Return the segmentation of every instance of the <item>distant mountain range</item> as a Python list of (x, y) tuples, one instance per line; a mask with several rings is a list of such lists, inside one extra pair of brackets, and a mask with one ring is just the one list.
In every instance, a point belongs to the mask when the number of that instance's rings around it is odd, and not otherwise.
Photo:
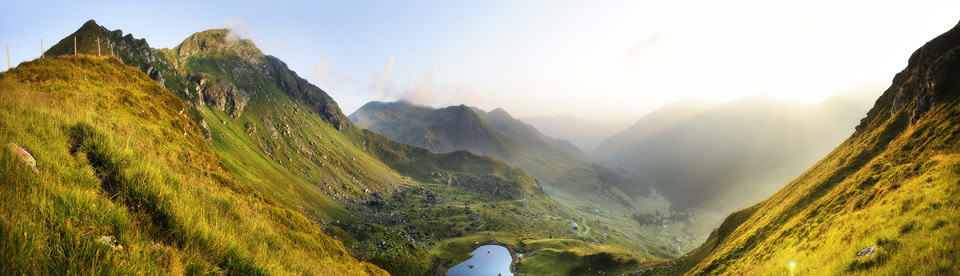
[[(509, 269), (519, 275), (843, 274), (948, 275), (959, 271), (960, 167), (960, 23), (917, 50), (878, 99), (869, 93), (840, 94), (815, 105), (751, 96), (720, 105), (680, 102), (646, 115), (633, 126), (607, 140), (590, 156), (567, 141), (551, 138), (499, 108), (488, 112), (465, 105), (435, 108), (400, 102), (371, 102), (347, 118), (328, 94), (228, 29), (195, 32), (173, 49), (153, 49), (144, 41), (89, 21), (39, 57), (0, 74), (0, 275), (108, 274), (349, 275), (440, 275), (482, 244), (501, 244), (517, 255)], [(703, 212), (722, 213), (772, 193), (770, 197), (729, 214), (700, 246), (688, 252), (679, 248), (686, 231), (676, 217)]]
[(487, 112), (477, 108), (461, 105), (436, 109), (431, 107), (418, 105), (403, 101), (395, 102), (369, 102), (348, 117), (358, 126), (375, 131), (404, 142), (429, 148), (438, 152), (448, 152), (456, 150), (468, 150), (472, 152), (508, 160), (518, 159), (524, 152), (534, 152), (562, 157), (583, 156), (582, 152), (568, 142), (551, 138), (542, 134), (536, 129), (514, 118), (504, 110), (500, 108)]
[[(649, 189), (641, 184), (633, 182), (630, 175), (616, 170), (593, 160), (589, 156), (567, 141), (552, 138), (541, 133), (533, 127), (514, 118), (506, 111), (500, 108), (487, 112), (478, 108), (462, 105), (439, 108), (417, 105), (403, 101), (391, 102), (369, 102), (348, 117), (358, 126), (377, 132), (399, 141), (429, 148), (438, 152), (464, 150), (505, 160), (516, 165), (530, 173), (543, 183), (545, 187), (573, 193), (599, 188), (627, 203), (633, 197), (649, 195)], [(571, 174), (576, 174), (579, 180), (588, 180), (578, 183), (571, 182)]]
[(857, 121), (866, 111), (873, 96), (868, 93), (850, 93), (832, 97), (819, 104), (807, 104), (766, 97), (747, 97), (719, 105), (685, 101), (670, 104), (643, 117), (628, 129), (605, 140), (593, 154), (598, 157), (629, 168), (645, 182), (665, 194), (677, 211), (710, 206), (711, 211), (719, 209), (721, 213), (742, 207), (768, 196), (831, 150), (841, 141), (851, 134)]

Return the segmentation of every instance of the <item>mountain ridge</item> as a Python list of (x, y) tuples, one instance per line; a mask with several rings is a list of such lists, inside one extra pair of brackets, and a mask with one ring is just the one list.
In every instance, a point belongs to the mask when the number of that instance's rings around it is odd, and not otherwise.
[[(535, 239), (549, 243), (559, 239), (565, 242), (546, 246), (553, 252), (567, 252), (564, 266), (542, 265), (560, 262), (558, 255), (532, 254), (516, 267), (518, 271), (543, 271), (560, 274), (572, 269), (618, 271), (636, 266), (640, 260), (669, 256), (663, 251), (653, 250), (650, 254), (640, 255), (625, 251), (579, 251), (595, 242), (612, 242), (625, 237), (619, 233), (595, 237), (589, 234), (599, 222), (583, 221), (579, 212), (559, 205), (545, 194), (538, 182), (521, 169), (500, 160), (463, 151), (440, 153), (394, 141), (376, 133), (355, 127), (342, 113), (334, 100), (321, 89), (301, 78), (280, 60), (259, 51), (252, 42), (231, 36), (228, 30), (218, 29), (197, 32), (173, 49), (152, 49), (146, 44), (138, 48), (122, 47), (124, 40), (113, 41), (104, 36), (122, 31), (108, 31), (91, 20), (50, 50), (48, 59), (68, 59), (74, 36), (85, 42), (100, 40), (114, 43), (117, 57), (145, 74), (160, 72), (151, 77), (185, 103), (178, 113), (191, 119), (223, 165), (237, 181), (236, 186), (303, 217), (342, 244), (355, 259), (365, 260), (393, 274), (410, 275), (440, 273), (450, 266), (450, 260), (466, 256), (475, 236), (494, 237), (517, 251), (525, 248), (524, 240)], [(99, 64), (88, 43), (80, 45), (78, 58), (89, 64)], [(569, 222), (560, 218), (577, 219), (585, 231), (569, 231)], [(262, 264), (257, 256), (251, 266), (262, 270)], [(104, 91), (99, 97), (112, 97), (116, 91)], [(136, 105), (131, 101), (118, 105), (124, 108)], [(81, 85), (88, 80), (72, 80)], [(155, 59), (139, 58), (150, 55)]]
[(749, 274), (766, 272), (903, 274), (948, 274), (959, 269), (953, 260), (957, 253), (958, 225), (957, 185), (960, 160), (956, 153), (959, 146), (956, 138), (960, 131), (957, 77), (960, 73), (960, 23), (953, 28), (922, 46), (912, 54), (907, 66), (893, 78), (891, 84), (878, 99), (850, 137), (825, 157), (770, 198), (730, 215), (704, 244), (684, 257), (648, 271), (652, 274)]

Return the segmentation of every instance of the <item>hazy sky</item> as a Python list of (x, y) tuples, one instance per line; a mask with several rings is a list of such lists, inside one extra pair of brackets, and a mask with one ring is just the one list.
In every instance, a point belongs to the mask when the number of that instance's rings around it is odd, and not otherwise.
[(348, 115), (367, 101), (405, 98), (418, 103), (438, 106), (463, 103), (484, 108), (503, 107), (516, 116), (571, 114), (588, 119), (633, 120), (659, 106), (688, 96), (723, 102), (746, 95), (765, 94), (815, 103), (837, 92), (861, 89), (883, 90), (914, 49), (960, 22), (960, 0), (902, 1), (773, 1), (765, 0), (721, 1), (366, 1), (269, 1), (261, 2), (231, 1), (179, 2), (159, 0), (136, 5), (129, 1), (106, 2), (74, 1), (12, 1), (3, 5), (5, 12), (0, 17), (0, 43), (10, 43), (13, 64), (39, 56), (39, 38), (49, 47), (91, 18), (110, 29), (121, 29), (147, 41), (154, 47), (174, 47), (191, 33), (209, 28), (231, 27), (252, 40), (265, 52), (286, 61), (291, 68), (332, 95)]

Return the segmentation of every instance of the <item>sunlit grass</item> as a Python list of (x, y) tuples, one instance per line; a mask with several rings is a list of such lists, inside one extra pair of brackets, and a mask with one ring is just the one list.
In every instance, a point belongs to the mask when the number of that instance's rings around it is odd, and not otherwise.
[[(17, 142), (37, 159), (39, 175), (26, 169), (5, 149), (1, 155), (0, 212), (0, 270), (5, 274), (130, 274), (211, 273), (256, 274), (299, 273), (316, 274), (347, 273), (383, 273), (374, 266), (354, 260), (338, 241), (324, 234), (320, 227), (299, 213), (277, 205), (235, 180), (230, 172), (222, 167), (220, 159), (203, 139), (195, 123), (184, 115), (182, 101), (135, 69), (114, 58), (81, 56), (50, 58), (26, 63), (0, 76), (0, 142)], [(115, 236), (124, 248), (118, 251), (95, 241), (102, 236)]]
[[(674, 263), (674, 268), (692, 273), (767, 274), (778, 275), (798, 274), (935, 275), (960, 271), (960, 263), (956, 262), (960, 252), (960, 203), (956, 201), (960, 179), (960, 146), (956, 143), (960, 128), (956, 120), (960, 114), (960, 107), (949, 99), (941, 99), (940, 103), (917, 123), (908, 126), (910, 107), (895, 113), (882, 109), (866, 123), (866, 128), (842, 144), (825, 158), (769, 199), (731, 216), (711, 237), (704, 246)], [(876, 247), (874, 252), (860, 257), (856, 254), (869, 247)]]

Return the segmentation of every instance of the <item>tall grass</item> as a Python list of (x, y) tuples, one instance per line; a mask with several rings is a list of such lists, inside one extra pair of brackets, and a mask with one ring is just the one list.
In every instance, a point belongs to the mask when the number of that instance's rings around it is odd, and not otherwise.
[[(268, 197), (240, 184), (221, 164), (219, 157), (204, 141), (195, 123), (183, 114), (184, 106), (180, 100), (135, 69), (114, 58), (79, 56), (50, 58), (29, 62), (0, 75), (0, 142), (17, 142), (37, 158), (39, 174), (27, 169), (10, 153), (4, 149), (0, 165), (0, 274), (197, 274), (204, 273), (253, 274), (383, 274), (383, 270), (352, 258), (339, 242), (323, 233), (321, 227), (297, 212), (278, 205)], [(96, 241), (103, 236), (115, 236), (122, 248), (118, 250)]]

